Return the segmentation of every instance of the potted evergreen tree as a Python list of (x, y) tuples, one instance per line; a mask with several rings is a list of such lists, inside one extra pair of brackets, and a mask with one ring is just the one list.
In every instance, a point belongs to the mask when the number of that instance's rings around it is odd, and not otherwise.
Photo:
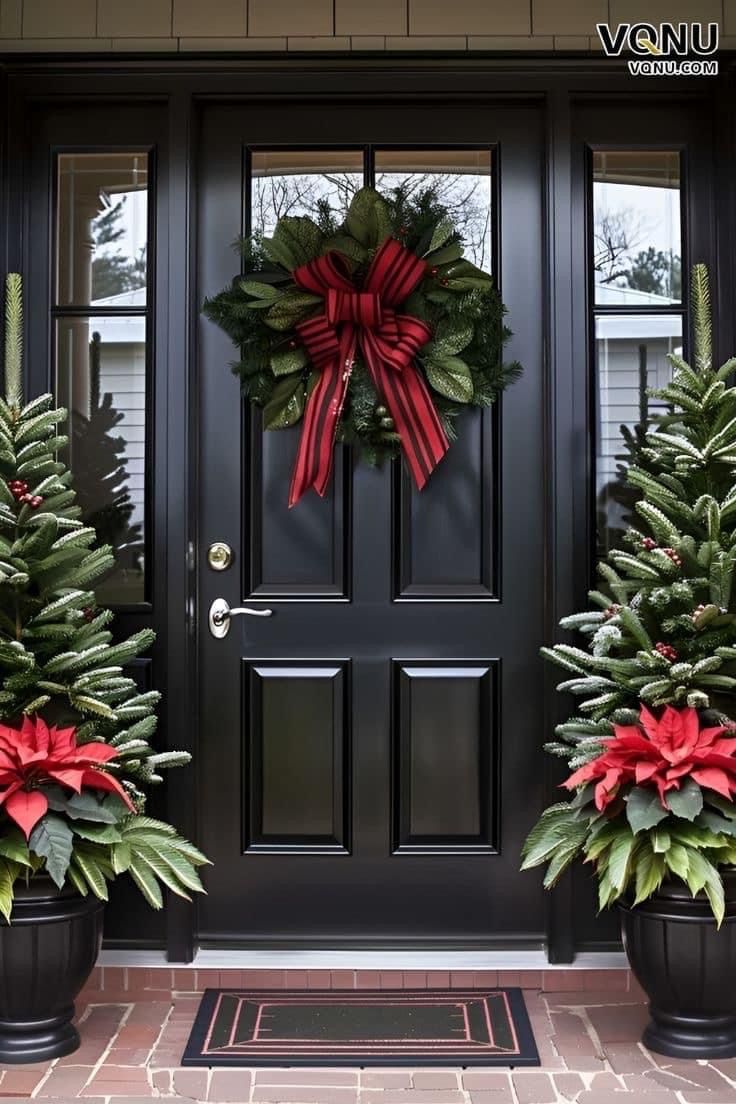
[(571, 797), (546, 809), (524, 843), (523, 868), (549, 863), (543, 884), (550, 888), (578, 856), (591, 863), (598, 878), (600, 907), (618, 903), (624, 943), (634, 973), (650, 997), (651, 1020), (643, 1039), (653, 1050), (673, 1056), (700, 1058), (736, 1056), (736, 821), (736, 483), (736, 389), (729, 384), (736, 358), (715, 370), (711, 361), (711, 325), (707, 269), (699, 264), (692, 271), (694, 364), (672, 355), (673, 381), (655, 395), (667, 404), (667, 412), (653, 416), (627, 481), (636, 494), (636, 524), (626, 531), (623, 548), (612, 550), (598, 568), (602, 586), (589, 594), (593, 609), (562, 619), (562, 627), (583, 634), (585, 647), (560, 643), (542, 653), (569, 673), (558, 688), (581, 698), (576, 715), (557, 728), (557, 738), (546, 749), (568, 760), (572, 772), (563, 785)]
[(109, 546), (98, 546), (96, 530), (81, 520), (70, 473), (58, 457), (68, 440), (58, 432), (67, 415), (48, 394), (24, 405), (21, 390), (22, 310), (20, 277), (11, 273), (6, 284), (5, 397), (0, 404), (0, 1064), (45, 1060), (72, 1052), (80, 1042), (72, 1021), (75, 999), (90, 974), (99, 951), (108, 881), (127, 873), (153, 908), (163, 907), (162, 886), (182, 896), (203, 890), (197, 870), (207, 859), (169, 825), (145, 814), (145, 788), (161, 781), (160, 770), (188, 762), (186, 753), (156, 751), (152, 743), (156, 727), (157, 692), (140, 693), (123, 666), (150, 646), (154, 635), (146, 630), (113, 644), (110, 611), (97, 605), (93, 588), (114, 563)]

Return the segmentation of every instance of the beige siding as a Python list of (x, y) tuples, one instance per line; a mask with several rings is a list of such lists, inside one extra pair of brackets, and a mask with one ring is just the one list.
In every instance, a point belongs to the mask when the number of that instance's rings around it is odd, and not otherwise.
[[(426, 50), (430, 51), (601, 52), (595, 28), (596, 22), (663, 21), (696, 20), (719, 23), (723, 35), (736, 36), (736, 0), (605, 0), (313, 0), (311, 0), (0, 0), (0, 51), (123, 51), (180, 52), (205, 51), (281, 52), (306, 50), (371, 51)], [(723, 48), (734, 47), (734, 38), (722, 39)]]

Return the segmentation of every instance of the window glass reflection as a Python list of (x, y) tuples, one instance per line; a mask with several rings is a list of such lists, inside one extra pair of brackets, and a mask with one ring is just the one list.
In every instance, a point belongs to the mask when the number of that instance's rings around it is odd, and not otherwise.
[(61, 305), (90, 306), (118, 305), (118, 298), (141, 292), (144, 304), (147, 278), (148, 189), (148, 153), (111, 152), (107, 153), (68, 153), (58, 155), (57, 228), (57, 275), (56, 302)]
[(620, 547), (622, 535), (629, 524), (636, 524), (632, 510), (639, 495), (625, 484), (626, 469), (636, 460), (637, 450), (643, 445), (646, 422), (651, 415), (664, 409), (661, 401), (646, 394), (649, 388), (662, 388), (671, 380), (672, 369), (667, 358), (668, 353), (682, 354), (682, 318), (678, 315), (631, 315), (619, 313), (599, 316), (596, 321), (596, 375), (598, 402), (596, 477), (599, 555), (604, 556), (613, 547)]
[(67, 407), (70, 415), (69, 461), (75, 476), (75, 487), (84, 522), (96, 528), (99, 544), (111, 544), (115, 557), (115, 570), (96, 587), (99, 601), (115, 604), (140, 603), (145, 598), (144, 534), (145, 516), (146, 374), (146, 324), (143, 316), (62, 317), (57, 320), (57, 371), (56, 392), (59, 403)]
[(490, 271), (492, 266), (491, 186), (491, 153), (490, 149), (440, 150), (377, 150), (375, 157), (376, 186), (381, 192), (400, 187), (410, 196), (430, 188), (434, 189), (440, 202), (446, 206), (463, 238), (467, 258), (483, 270)]
[(271, 236), (278, 220), (287, 216), (308, 216), (318, 223), (326, 223), (332, 216), (337, 224), (343, 221), (353, 195), (364, 185), (363, 151), (317, 150), (277, 150), (273, 151), (253, 151), (251, 157), (250, 231), (257, 236)]
[(615, 304), (644, 309), (681, 302), (682, 294), (682, 265), (680, 199), (680, 154), (674, 151), (651, 150), (633, 151), (608, 150), (595, 152), (593, 156), (593, 261), (596, 304), (603, 306)]

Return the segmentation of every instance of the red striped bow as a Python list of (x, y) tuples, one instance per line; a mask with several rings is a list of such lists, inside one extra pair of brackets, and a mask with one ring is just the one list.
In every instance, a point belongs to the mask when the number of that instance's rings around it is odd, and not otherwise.
[(360, 351), (371, 374), (377, 392), (387, 406), (399, 434), (402, 447), (418, 489), (422, 488), (449, 445), (423, 378), (413, 359), (432, 334), (429, 328), (422, 320), (395, 312), (395, 306), (405, 300), (424, 276), (426, 264), (394, 239), (388, 239), (378, 248), (361, 291), (352, 284), (347, 264), (340, 253), (331, 252), (298, 268), (291, 274), (298, 285), (325, 298), (325, 313), (296, 326), (311, 361), (321, 375), (306, 404), (303, 427), (289, 497), (291, 508), (310, 486), (324, 496), (331, 472), (335, 436), (356, 354)]

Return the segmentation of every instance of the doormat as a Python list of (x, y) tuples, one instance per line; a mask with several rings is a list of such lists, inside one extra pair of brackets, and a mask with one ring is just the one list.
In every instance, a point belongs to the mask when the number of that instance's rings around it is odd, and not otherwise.
[(183, 1066), (216, 1066), (435, 1065), (532, 1066), (540, 1063), (521, 989), (515, 988), (461, 990), (450, 989), (338, 991), (206, 989), (182, 1061)]

